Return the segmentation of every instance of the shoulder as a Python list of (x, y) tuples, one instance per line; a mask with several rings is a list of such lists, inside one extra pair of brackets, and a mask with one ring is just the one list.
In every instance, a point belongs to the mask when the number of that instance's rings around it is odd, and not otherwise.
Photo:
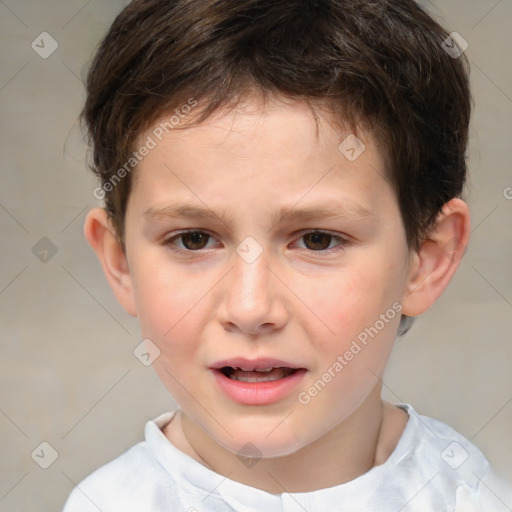
[[(133, 506), (131, 500), (138, 496), (145, 494), (145, 485), (148, 479), (148, 472), (153, 472), (157, 469), (152, 461), (144, 442), (140, 442), (115, 459), (101, 467), (88, 476), (77, 485), (69, 496), (63, 512), (84, 512), (102, 510), (107, 511), (111, 501), (115, 499), (119, 508), (124, 500), (129, 500), (126, 505)], [(132, 507), (127, 510), (136, 510)]]
[(466, 468), (474, 471), (481, 477), (487, 472), (489, 465), (481, 451), (463, 435), (443, 422), (424, 415), (419, 414), (408, 404), (407, 408), (413, 428), (406, 440), (415, 443), (415, 452), (429, 465), (443, 473), (456, 474), (467, 473)]
[[(96, 470), (75, 486), (66, 503), (63, 512), (96, 512), (100, 509), (104, 512), (123, 510), (123, 512), (149, 512), (155, 495), (155, 489), (164, 488), (169, 485), (169, 476), (155, 458), (150, 449), (146, 440), (135, 445), (119, 456)], [(168, 413), (146, 424), (146, 437), (149, 430), (154, 430), (159, 428), (158, 424), (162, 418), (168, 418)]]
[[(434, 493), (439, 493), (447, 498), (448, 510), (465, 512), (510, 510), (503, 505), (510, 499), (512, 490), (494, 475), (486, 458), (474, 444), (461, 434), (441, 421), (419, 414), (410, 405), (400, 404), (409, 414), (408, 425), (397, 447), (402, 456), (400, 462), (404, 469), (411, 470), (418, 480), (417, 485), (422, 483)], [(502, 496), (495, 495), (500, 492)]]

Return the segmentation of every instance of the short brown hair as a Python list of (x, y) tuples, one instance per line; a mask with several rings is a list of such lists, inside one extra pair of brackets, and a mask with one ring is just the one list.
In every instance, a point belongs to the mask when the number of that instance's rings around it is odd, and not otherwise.
[(466, 173), (466, 152), (471, 106), (467, 61), (463, 54), (456, 58), (442, 48), (449, 34), (413, 0), (133, 0), (117, 17), (98, 49), (87, 78), (87, 99), (82, 115), (94, 149), (92, 169), (101, 178), (107, 210), (120, 241), (124, 246), (124, 217), (132, 179), (126, 168), (121, 180), (113, 184), (111, 180), (133, 155), (134, 142), (141, 133), (167, 112), (194, 99), (205, 105), (195, 122), (200, 122), (220, 108), (234, 105), (251, 91), (283, 95), (312, 103), (322, 101), (341, 116), (340, 120), (351, 127), (367, 127), (383, 150), (389, 177), (396, 190), (409, 246), (418, 247), (423, 235), (447, 201), (462, 194)]

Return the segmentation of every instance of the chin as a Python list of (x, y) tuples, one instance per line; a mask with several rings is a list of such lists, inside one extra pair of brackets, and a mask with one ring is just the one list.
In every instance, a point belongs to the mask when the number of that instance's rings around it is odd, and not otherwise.
[[(223, 431), (220, 437), (212, 436), (216, 443), (238, 456), (242, 457), (271, 458), (284, 457), (292, 454), (298, 451), (308, 444), (308, 440), (299, 438), (296, 431), (292, 431), (287, 428), (281, 428), (281, 432), (273, 431), (268, 429), (254, 429), (238, 430), (244, 434), (238, 436), (235, 431), (232, 438)], [(272, 432), (269, 436), (268, 432)]]

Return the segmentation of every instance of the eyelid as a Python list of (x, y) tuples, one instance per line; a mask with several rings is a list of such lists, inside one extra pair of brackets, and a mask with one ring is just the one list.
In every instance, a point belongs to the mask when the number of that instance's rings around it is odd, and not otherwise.
[(334, 237), (343, 238), (348, 240), (349, 236), (344, 234), (326, 229), (316, 228), (306, 228), (297, 232), (292, 236), (296, 237), (300, 237), (306, 235), (304, 234), (317, 233), (327, 234)]

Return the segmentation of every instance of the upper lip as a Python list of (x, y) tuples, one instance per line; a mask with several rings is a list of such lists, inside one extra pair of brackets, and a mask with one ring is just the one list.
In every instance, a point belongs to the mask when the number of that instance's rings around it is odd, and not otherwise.
[(286, 361), (273, 358), (265, 358), (250, 359), (240, 357), (228, 359), (218, 361), (211, 365), (211, 368), (219, 370), (225, 367), (239, 368), (245, 371), (252, 371), (256, 369), (279, 368), (287, 368), (300, 369), (302, 367)]

